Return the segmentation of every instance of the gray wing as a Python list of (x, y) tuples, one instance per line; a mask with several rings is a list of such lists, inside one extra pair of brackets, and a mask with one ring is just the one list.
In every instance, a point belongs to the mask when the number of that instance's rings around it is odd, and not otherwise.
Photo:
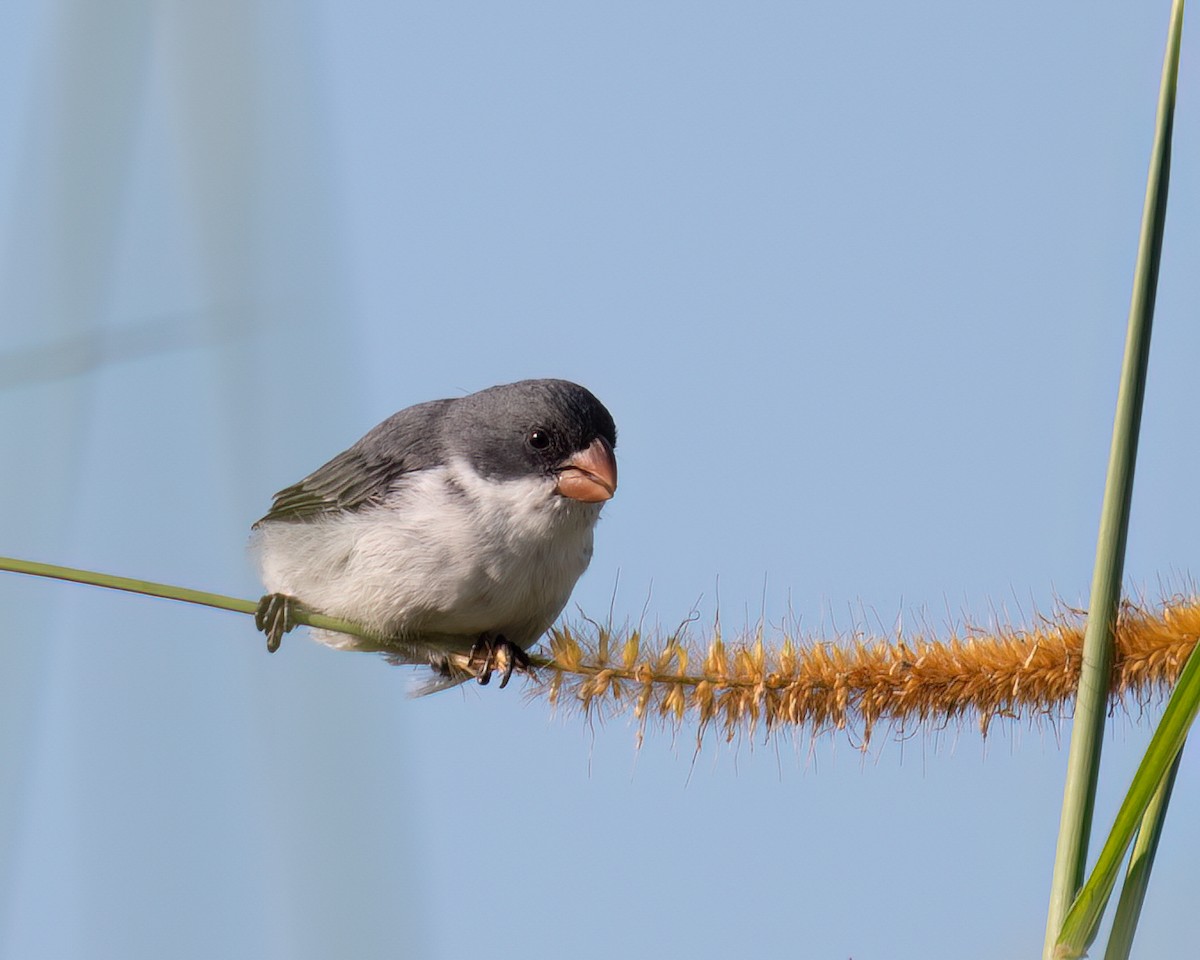
[(300, 521), (359, 509), (382, 501), (406, 475), (441, 464), (441, 423), (451, 400), (439, 400), (404, 409), (378, 425), (355, 444), (297, 483), (275, 494), (271, 510), (253, 526), (272, 521)]

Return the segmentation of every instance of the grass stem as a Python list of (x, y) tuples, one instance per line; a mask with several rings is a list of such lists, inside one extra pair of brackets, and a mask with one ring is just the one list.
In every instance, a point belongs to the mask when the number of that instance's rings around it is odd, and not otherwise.
[(1114, 626), (1118, 610), (1138, 442), (1147, 374), (1151, 334), (1167, 202), (1175, 98), (1184, 0), (1174, 0), (1168, 35), (1138, 248), (1124, 354), (1101, 515), (1079, 687), (1073, 724), (1044, 946), (1044, 960), (1051, 960), (1068, 910), (1082, 882), (1086, 867), (1088, 841), (1091, 831), (1112, 663)]

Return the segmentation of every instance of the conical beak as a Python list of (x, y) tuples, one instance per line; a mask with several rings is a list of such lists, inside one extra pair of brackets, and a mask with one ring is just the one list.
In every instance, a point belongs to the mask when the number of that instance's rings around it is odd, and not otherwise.
[(613, 496), (617, 487), (617, 464), (611, 447), (603, 437), (598, 437), (587, 448), (564, 461), (556, 470), (558, 476), (556, 492), (562, 496), (582, 502), (595, 503), (606, 501)]

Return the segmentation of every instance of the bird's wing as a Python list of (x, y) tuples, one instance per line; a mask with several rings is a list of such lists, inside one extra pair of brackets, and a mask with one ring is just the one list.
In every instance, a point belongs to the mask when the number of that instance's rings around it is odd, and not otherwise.
[(439, 440), (437, 427), (448, 401), (436, 401), (403, 410), (380, 424), (354, 445), (297, 483), (275, 494), (271, 509), (255, 526), (268, 521), (296, 521), (356, 510), (381, 502), (403, 477), (438, 463)]
[(326, 514), (354, 510), (373, 502), (379, 502), (403, 470), (384, 460), (371, 461), (356, 450), (350, 448), (299, 482), (275, 494), (271, 510), (259, 521), (290, 520), (303, 520)]

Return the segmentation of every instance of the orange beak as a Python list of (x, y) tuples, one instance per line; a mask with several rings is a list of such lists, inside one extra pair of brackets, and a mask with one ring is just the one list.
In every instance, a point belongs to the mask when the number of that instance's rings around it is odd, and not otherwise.
[(558, 477), (556, 491), (559, 495), (585, 503), (598, 503), (611, 499), (617, 487), (617, 464), (611, 447), (604, 438), (598, 437), (584, 450), (565, 461), (557, 470)]

